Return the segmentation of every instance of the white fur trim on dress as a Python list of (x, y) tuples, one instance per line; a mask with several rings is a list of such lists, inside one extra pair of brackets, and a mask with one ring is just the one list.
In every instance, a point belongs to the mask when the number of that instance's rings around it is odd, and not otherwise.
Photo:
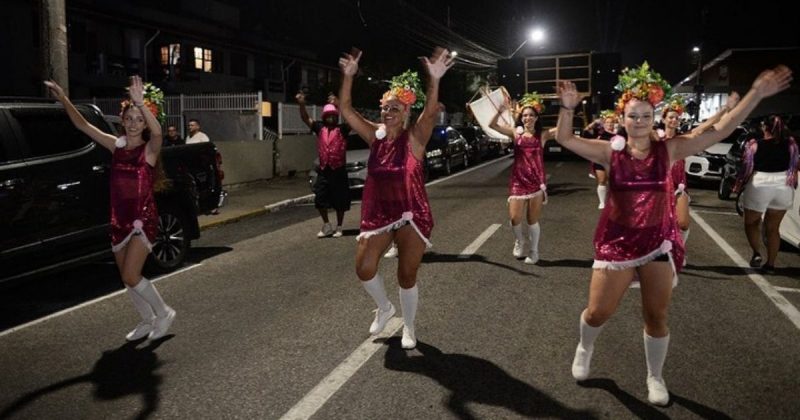
[(144, 244), (151, 253), (153, 245), (146, 235), (142, 229), (143, 225), (142, 220), (136, 219), (133, 224), (133, 228), (129, 234), (119, 243), (117, 245), (112, 244), (112, 252), (116, 253), (124, 248), (128, 243), (135, 234), (142, 240)]
[(685, 189), (686, 187), (684, 183), (680, 183), (675, 191), (675, 196), (679, 196), (685, 193)]
[(386, 133), (385, 127), (384, 125), (380, 125), (378, 129), (375, 132), (376, 139), (380, 140), (386, 137), (387, 131)]
[(508, 197), (507, 202), (511, 202), (513, 200), (528, 200), (538, 196), (539, 195), (544, 195), (543, 204), (547, 204), (547, 200), (546, 187), (543, 183), (540, 187), (541, 189), (531, 194), (523, 195), (512, 195)]
[(432, 244), (429, 239), (424, 236), (413, 219), (413, 213), (409, 211), (403, 213), (400, 219), (380, 228), (368, 231), (361, 232), (356, 238), (357, 241), (363, 238), (369, 238), (376, 235), (396, 230), (400, 228), (407, 223), (411, 225), (422, 240), (426, 244), (426, 248), (431, 248)]
[(126, 147), (127, 143), (126, 135), (125, 137), (124, 135), (119, 137), (115, 140), (115, 147), (118, 148), (122, 148)]
[[(652, 261), (659, 256), (663, 254), (667, 255), (673, 271), (672, 283), (673, 287), (677, 286), (678, 282), (677, 272), (672, 255), (672, 242), (665, 239), (662, 243), (659, 248), (643, 256), (636, 259), (624, 261), (612, 261), (594, 260), (592, 268), (606, 269), (611, 270), (622, 270), (630, 268), (635, 268), (646, 264)], [(635, 276), (630, 288), (639, 288), (638, 281)]]
[(610, 143), (612, 150), (619, 151), (623, 150), (625, 148), (626, 142), (625, 138), (619, 135), (615, 135), (611, 140)]

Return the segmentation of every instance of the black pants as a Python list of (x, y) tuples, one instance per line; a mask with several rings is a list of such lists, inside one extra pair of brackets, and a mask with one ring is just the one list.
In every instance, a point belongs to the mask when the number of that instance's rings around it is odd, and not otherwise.
[(332, 208), (338, 211), (346, 211), (350, 209), (351, 201), (348, 177), (345, 167), (334, 169), (326, 168), (318, 171), (317, 177), (313, 189), (315, 196), (315, 207), (326, 209)]

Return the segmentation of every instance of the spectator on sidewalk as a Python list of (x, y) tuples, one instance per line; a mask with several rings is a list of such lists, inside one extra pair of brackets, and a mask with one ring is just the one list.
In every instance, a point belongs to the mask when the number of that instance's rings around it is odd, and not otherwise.
[[(316, 135), (319, 166), (316, 180), (313, 187), (315, 195), (315, 205), (323, 221), (323, 226), (317, 234), (318, 239), (330, 236), (341, 237), (344, 214), (350, 209), (351, 201), (348, 177), (346, 169), (346, 137), (349, 133), (349, 127), (344, 124), (339, 124), (339, 111), (337, 106), (338, 100), (335, 95), (329, 94), (327, 104), (323, 107), (321, 121), (317, 121), (310, 117), (306, 108), (306, 99), (304, 93), (300, 92), (295, 97), (299, 106), (300, 117), (303, 121)], [(331, 226), (327, 212), (332, 208), (336, 211), (337, 219), (337, 225), (335, 231)]]
[(164, 139), (164, 145), (167, 146), (181, 145), (186, 144), (184, 139), (182, 139), (178, 133), (177, 128), (173, 125), (167, 126), (167, 135)]
[(198, 143), (205, 142), (209, 142), (210, 140), (208, 136), (200, 130), (200, 122), (196, 119), (190, 119), (188, 125), (189, 131), (189, 135), (186, 139), (186, 144)]

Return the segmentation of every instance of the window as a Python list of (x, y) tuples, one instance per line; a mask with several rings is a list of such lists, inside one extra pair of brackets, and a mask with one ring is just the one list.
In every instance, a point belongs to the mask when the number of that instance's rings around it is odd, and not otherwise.
[(167, 46), (161, 46), (161, 63), (163, 66), (178, 65), (180, 58), (180, 44), (170, 44)]
[(194, 47), (194, 68), (201, 71), (206, 72), (211, 72), (213, 63), (212, 58), (213, 55), (211, 50), (209, 49), (198, 47)]
[[(30, 146), (31, 154), (33, 158), (70, 152), (84, 148), (92, 142), (90, 138), (74, 127), (63, 109), (17, 109), (11, 111), (22, 131), (25, 138), (25, 142)], [(97, 119), (84, 113), (85, 117), (92, 122)]]

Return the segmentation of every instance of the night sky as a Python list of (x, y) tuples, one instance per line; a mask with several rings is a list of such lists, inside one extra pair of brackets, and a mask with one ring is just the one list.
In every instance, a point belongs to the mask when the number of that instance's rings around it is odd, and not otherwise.
[(458, 50), (471, 64), (463, 62), (455, 68), (464, 71), (487, 69), (485, 64), (511, 53), (523, 40), (529, 28), (539, 24), (547, 31), (547, 41), (541, 46), (526, 44), (517, 55), (548, 54), (586, 51), (621, 52), (624, 67), (637, 65), (645, 59), (671, 83), (676, 83), (696, 69), (691, 47), (701, 45), (704, 63), (729, 48), (800, 46), (800, 14), (790, 13), (776, 1), (713, 0), (639, 1), (614, 0), (596, 1), (561, 0), (539, 1), (501, 0), (494, 1), (398, 0), (330, 0), (326, 2), (242, 1), (250, 4), (253, 20), (277, 14), (300, 17), (270, 23), (269, 36), (315, 51), (321, 60), (335, 65), (339, 54), (355, 44), (364, 50), (363, 66), (373, 72), (395, 74), (410, 66), (416, 66), (415, 57), (428, 54), (434, 44), (439, 44)]

